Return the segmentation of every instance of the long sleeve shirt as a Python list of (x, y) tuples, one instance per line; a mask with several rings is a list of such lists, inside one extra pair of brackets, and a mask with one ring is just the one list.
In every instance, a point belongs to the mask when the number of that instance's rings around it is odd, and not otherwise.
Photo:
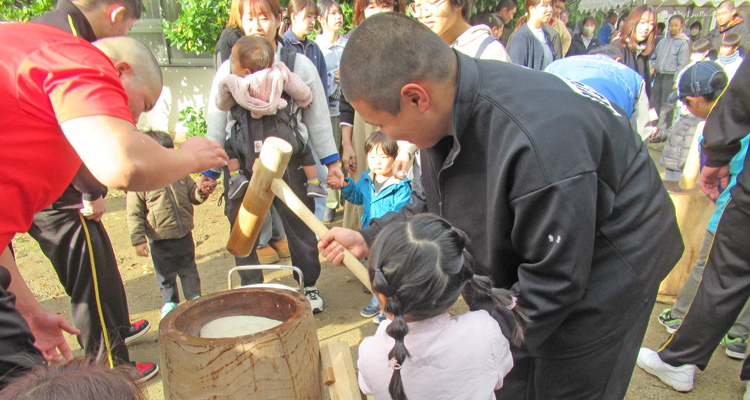
[[(401, 370), (406, 396), (412, 399), (491, 400), (495, 399), (494, 391), (502, 386), (505, 375), (511, 370), (513, 363), (507, 339), (503, 336), (497, 323), (486, 311), (482, 310), (453, 317), (446, 313), (420, 321), (407, 323), (409, 330), (403, 341), (411, 356), (403, 362)], [(389, 365), (388, 354), (396, 341), (385, 332), (391, 321), (381, 323), (374, 336), (365, 338), (359, 346), (358, 369), (358, 382), (363, 393), (374, 396), (376, 400), (391, 400), (388, 389), (393, 370)]]

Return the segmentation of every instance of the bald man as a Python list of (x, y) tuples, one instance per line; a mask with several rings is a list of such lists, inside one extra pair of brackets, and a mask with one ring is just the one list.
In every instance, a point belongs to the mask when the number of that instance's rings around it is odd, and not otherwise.
[[(389, 222), (408, 219), (411, 215), (428, 212), (438, 214), (469, 235), (468, 247), (480, 268), (478, 273), (492, 277), (495, 287), (515, 290), (519, 306), (530, 318), (523, 348), (513, 348), (514, 366), (496, 396), (509, 399), (619, 399), (624, 398), (660, 284), (684, 250), (673, 206), (645, 146), (634, 135), (625, 112), (586, 85), (511, 64), (477, 60), (454, 51), (425, 26), (401, 14), (383, 13), (368, 18), (353, 31), (341, 58), (341, 84), (345, 96), (364, 119), (392, 139), (413, 142), (420, 150), (423, 192), (413, 191), (412, 202), (397, 213), (390, 213), (358, 232), (336, 227), (322, 237), (318, 247), (330, 261), (341, 262), (341, 245), (347, 246), (357, 258), (367, 257), (374, 236)], [(466, 288), (464, 297), (472, 310), (485, 309), (495, 317), (509, 338), (514, 324), (510, 312)], [(389, 75), (377, 73), (388, 67)]]
[(709, 33), (708, 37), (711, 43), (711, 51), (712, 59), (716, 59), (723, 39), (730, 33), (737, 33), (740, 37), (740, 56), (745, 57), (749, 49), (750, 31), (745, 20), (738, 13), (732, 0), (724, 0), (716, 10), (716, 14), (717, 26)]
[[(95, 357), (102, 348), (102, 321), (109, 331), (113, 356), (123, 362), (131, 362), (125, 344), (146, 334), (151, 325), (145, 318), (131, 323), (125, 293), (111, 242), (101, 219), (106, 210), (104, 200), (108, 189), (94, 178), (85, 165), (82, 165), (72, 182), (54, 203), (36, 214), (29, 232), (50, 261), (71, 300), (71, 308), (74, 324), (81, 332), (77, 340), (87, 354)], [(90, 42), (103, 38), (123, 36), (141, 15), (142, 4), (140, 0), (59, 0), (54, 11), (36, 18), (32, 22), (54, 26)], [(98, 46), (113, 60), (122, 60), (125, 51), (132, 53), (124, 59), (144, 67), (149, 77), (138, 77), (144, 89), (129, 92), (129, 105), (134, 115), (149, 110), (157, 100), (162, 86), (160, 71), (149, 50), (138, 48), (130, 41), (115, 41)], [(102, 315), (100, 317), (93, 286), (92, 265), (96, 265), (99, 285), (112, 287), (112, 293), (101, 300)], [(141, 371), (157, 371), (155, 364), (136, 364)]]
[[(158, 66), (147, 48), (133, 39), (127, 38), (110, 39), (99, 43), (100, 50), (85, 41), (52, 27), (30, 24), (0, 24), (0, 43), (4, 56), (0, 60), (0, 147), (5, 151), (0, 163), (0, 181), (4, 190), (3, 206), (0, 210), (0, 248), (7, 247), (15, 233), (28, 231), (35, 213), (49, 205), (63, 193), (83, 162), (99, 182), (110, 187), (136, 191), (152, 190), (163, 187), (189, 174), (225, 164), (227, 156), (218, 145), (199, 137), (189, 139), (176, 150), (168, 150), (135, 129), (135, 119), (159, 97), (161, 80)], [(36, 300), (21, 276), (10, 252), (6, 250), (0, 259), (0, 313), (0, 386), (37, 364), (72, 357), (61, 330), (77, 333), (62, 317), (46, 312)], [(103, 299), (117, 294), (117, 290), (100, 280)], [(114, 61), (101, 51), (110, 51)]]

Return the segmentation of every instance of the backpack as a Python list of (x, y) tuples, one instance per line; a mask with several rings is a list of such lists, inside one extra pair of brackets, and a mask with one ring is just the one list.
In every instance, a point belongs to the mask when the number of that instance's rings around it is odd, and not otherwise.
[[(227, 141), (237, 156), (245, 176), (249, 178), (252, 176), (252, 166), (259, 154), (264, 140), (271, 135), (287, 140), (294, 138), (301, 142), (300, 148), (307, 145), (297, 128), (297, 116), (301, 107), (293, 111), (293, 99), (285, 92), (281, 94), (288, 104), (285, 108), (280, 109), (273, 115), (266, 115), (257, 119), (252, 117), (250, 112), (237, 104), (233, 106), (230, 112), (236, 122)], [(281, 47), (280, 60), (289, 68), (290, 72), (294, 72), (294, 65), (296, 57), (296, 50), (291, 46)]]

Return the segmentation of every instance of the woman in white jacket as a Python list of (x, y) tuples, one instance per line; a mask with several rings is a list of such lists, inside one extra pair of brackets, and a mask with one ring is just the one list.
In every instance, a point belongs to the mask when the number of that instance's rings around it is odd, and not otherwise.
[[(328, 169), (328, 186), (339, 186), (343, 184), (343, 174), (338, 164), (339, 156), (333, 137), (325, 92), (316, 68), (308, 58), (301, 54), (296, 54), (293, 70), (311, 89), (313, 94), (313, 101), (310, 107), (301, 111), (298, 115), (298, 130), (305, 140), (309, 139), (314, 150), (322, 162)], [(274, 203), (284, 225), (292, 255), (292, 263), (303, 271), (306, 296), (310, 300), (314, 313), (323, 311), (323, 302), (315, 285), (320, 273), (320, 263), (318, 259), (317, 240), (313, 232), (308, 228), (277, 198)], [(253, 35), (267, 39), (275, 51), (275, 61), (279, 61), (282, 45), (277, 33), (281, 20), (281, 7), (278, 0), (233, 0), (230, 11), (229, 26), (242, 29), (248, 35)], [(219, 68), (213, 80), (209, 97), (207, 117), (208, 128), (207, 137), (223, 145), (232, 131), (233, 122), (229, 113), (218, 110), (215, 103), (218, 90), (218, 83), (230, 73), (230, 60), (226, 60)], [(304, 179), (299, 174), (300, 170), (294, 167), (291, 160), (287, 173), (290, 186), (310, 210), (314, 210), (314, 202), (304, 194)], [(262, 274), (257, 271), (241, 271), (242, 285), (263, 282)], [(227, 200), (225, 212), (231, 224), (233, 224), (242, 200)], [(255, 251), (247, 257), (235, 260), (237, 265), (259, 265)], [(207, 171), (202, 175), (201, 182), (207, 181), (215, 183), (216, 171)]]

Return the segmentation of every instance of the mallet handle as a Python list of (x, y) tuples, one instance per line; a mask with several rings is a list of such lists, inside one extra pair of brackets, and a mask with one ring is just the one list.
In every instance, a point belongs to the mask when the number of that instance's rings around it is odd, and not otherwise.
[(273, 194), (269, 189), (273, 179), (283, 177), (292, 153), (292, 147), (288, 142), (276, 137), (270, 137), (264, 141), (261, 151), (252, 168), (253, 172), (242, 203), (232, 229), (227, 246), (228, 251), (235, 256), (242, 258), (250, 254), (254, 247), (264, 221), (274, 198)]
[[(302, 203), (289, 186), (281, 179), (276, 178), (272, 180), (271, 188), (274, 194), (279, 198), (318, 236), (322, 237), (328, 230), (325, 226), (307, 207), (304, 203)], [(346, 249), (344, 249), (344, 265), (370, 290), (370, 281), (367, 269)]]

